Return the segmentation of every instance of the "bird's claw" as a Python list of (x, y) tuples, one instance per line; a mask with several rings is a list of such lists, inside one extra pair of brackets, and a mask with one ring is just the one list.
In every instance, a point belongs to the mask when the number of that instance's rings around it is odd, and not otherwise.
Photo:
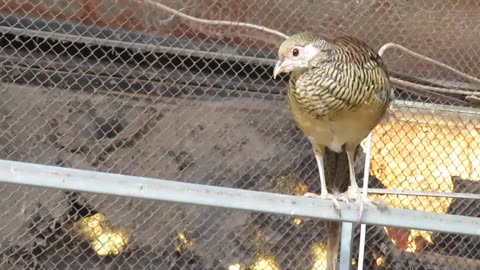
[(346, 192), (341, 194), (342, 198), (343, 199), (347, 202), (352, 201), (356, 201), (360, 203), (359, 211), (358, 216), (358, 220), (361, 220), (362, 217), (364, 212), (364, 205), (367, 204), (371, 203), (371, 201), (368, 197), (366, 198), (363, 197), (358, 188), (357, 188), (350, 186)]
[(364, 208), (365, 204), (371, 204), (376, 206), (381, 209), (385, 209), (387, 205), (384, 201), (378, 198), (373, 200), (367, 197), (363, 197), (358, 188), (355, 188), (350, 186), (346, 192), (341, 194), (340, 193), (341, 200), (346, 201), (348, 206), (348, 202), (354, 200), (354, 201), (358, 201), (360, 204), (358, 216), (358, 220), (361, 220), (362, 217), (364, 212)]
[(324, 194), (306, 193), (302, 196), (307, 197), (321, 199), (331, 200), (334, 205), (336, 210), (339, 211), (340, 209), (339, 201), (345, 202), (350, 207), (350, 202), (354, 201), (358, 201), (360, 204), (358, 216), (358, 220), (361, 220), (364, 212), (364, 204), (372, 204), (382, 209), (385, 209), (386, 203), (380, 199), (371, 200), (369, 197), (364, 198), (357, 188), (349, 187), (347, 191), (343, 193), (337, 194), (326, 193)]
[(320, 195), (313, 193), (305, 193), (303, 196), (305, 197), (316, 198), (320, 199), (331, 200), (333, 203), (337, 211), (340, 210), (340, 205), (339, 205), (337, 196), (333, 194), (329, 193), (320, 194)]
[(370, 203), (376, 206), (381, 210), (385, 210), (387, 207), (388, 206), (386, 202), (383, 200), (379, 198), (375, 198), (374, 200), (370, 200)]

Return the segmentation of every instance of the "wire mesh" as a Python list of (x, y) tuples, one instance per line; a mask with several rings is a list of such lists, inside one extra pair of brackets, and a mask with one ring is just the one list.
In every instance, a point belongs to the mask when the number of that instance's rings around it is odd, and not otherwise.
[(81, 194), (8, 185), (2, 187), (2, 195), (11, 205), (4, 215), (10, 218), (9, 226), (2, 228), (2, 238), (5, 260), (3, 269), (214, 269), (231, 269), (237, 265), (244, 267), (248, 264), (259, 270), (257, 265), (265, 263), (289, 268), (296, 264), (307, 268), (313, 264), (315, 259), (311, 250), (311, 243), (320, 243), (322, 239), (321, 230), (311, 230), (320, 227), (317, 220), (306, 221), (301, 227), (312, 227), (310, 230), (302, 230), (288, 217), (281, 219), (271, 215), (211, 208), (87, 194)]
[[(318, 192), (320, 187), (316, 164), (309, 143), (294, 124), (285, 98), (287, 78), (272, 80), (271, 73), (280, 37), (244, 27), (211, 25), (191, 21), (163, 10), (152, 0), (86, 0), (32, 1), (0, 1), (0, 67), (1, 158), (60, 166), (299, 195), (307, 191)], [(323, 269), (324, 247), (323, 222), (262, 214), (121, 199), (97, 195), (75, 194), (3, 185), (1, 193), (5, 219), (0, 223), (2, 263), (5, 269), (177, 269)], [(443, 87), (441, 92), (427, 91), (396, 85), (397, 102), (387, 118), (374, 130), (370, 187), (424, 191), (479, 193), (480, 159), (478, 87), (460, 76), (425, 61), (392, 49), (385, 53), (384, 58), (392, 77), (427, 86)], [(225, 1), (155, 1), (199, 18), (248, 22), (273, 28), (288, 34), (311, 29), (326, 38), (349, 35), (362, 39), (375, 49), (388, 42), (394, 42), (474, 76), (480, 74), (477, 35), (480, 4), (476, 1), (396, 1), (382, 0), (360, 1)], [(477, 237), (368, 226), (364, 269), (444, 269), (448, 264), (473, 269), (480, 268)], [(476, 202), (471, 200), (393, 195), (379, 195), (389, 206), (478, 217)], [(105, 218), (122, 227), (118, 242), (108, 254), (99, 254), (97, 234), (82, 234), (81, 224), (102, 223)], [(77, 199), (90, 204), (94, 212), (75, 210)], [(357, 178), (361, 178), (362, 159), (359, 155)], [(191, 249), (194, 241), (202, 243)], [(130, 243), (123, 249), (122, 241)]]

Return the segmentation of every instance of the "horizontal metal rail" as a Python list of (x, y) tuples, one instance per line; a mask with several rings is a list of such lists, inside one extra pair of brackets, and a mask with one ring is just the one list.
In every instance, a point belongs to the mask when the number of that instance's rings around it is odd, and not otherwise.
[(475, 200), (476, 199), (480, 200), (480, 194), (468, 193), (459, 193), (451, 192), (453, 193), (443, 192), (420, 191), (404, 190), (383, 189), (377, 188), (368, 188), (368, 194), (392, 195), (418, 196), (427, 197), (442, 197), (446, 198), (465, 199), (471, 199)]
[(243, 61), (247, 63), (253, 63), (261, 65), (268, 65), (273, 66), (277, 60), (250, 56), (236, 55), (234, 54), (218, 52), (212, 52), (195, 49), (151, 44), (136, 42), (117, 40), (110, 38), (99, 38), (77, 34), (65, 33), (58, 33), (39, 30), (34, 30), (9, 26), (0, 26), (0, 32), (18, 35), (24, 35), (48, 39), (53, 39), (74, 42), (86, 43), (91, 45), (108, 46), (145, 51), (158, 52), (166, 52), (184, 55), (217, 59), (239, 61)]
[(318, 199), (263, 192), (187, 183), (183, 182), (82, 170), (13, 161), (0, 160), (0, 182), (48, 188), (105, 194), (138, 198), (208, 206), (270, 213), (302, 217), (351, 222), (359, 222), (367, 224), (419, 229), (423, 230), (475, 235), (480, 235), (480, 218), (391, 208), (382, 209), (372, 205), (365, 205), (365, 213), (359, 221), (359, 205), (355, 203), (347, 204), (340, 202), (340, 210), (336, 211), (331, 201)]

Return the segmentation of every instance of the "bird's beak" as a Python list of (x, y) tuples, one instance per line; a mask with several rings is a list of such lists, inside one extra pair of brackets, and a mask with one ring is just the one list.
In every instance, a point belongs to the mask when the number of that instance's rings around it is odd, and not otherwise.
[(274, 69), (273, 75), (273, 79), (274, 79), (280, 74), (283, 72), (284, 72), (284, 67), (282, 66), (283, 62), (281, 61), (277, 61), (277, 62)]

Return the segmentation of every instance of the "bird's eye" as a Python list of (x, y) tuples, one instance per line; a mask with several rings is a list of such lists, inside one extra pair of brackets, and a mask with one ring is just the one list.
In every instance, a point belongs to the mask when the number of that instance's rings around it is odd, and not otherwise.
[(299, 49), (298, 48), (294, 48), (292, 51), (292, 55), (295, 57), (297, 57), (299, 54)]

